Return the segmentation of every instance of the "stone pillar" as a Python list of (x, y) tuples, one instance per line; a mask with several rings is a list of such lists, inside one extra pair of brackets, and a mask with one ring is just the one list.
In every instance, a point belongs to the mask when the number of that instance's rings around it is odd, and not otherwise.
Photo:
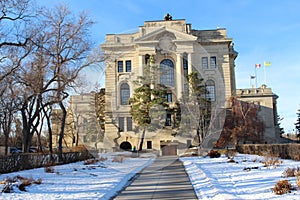
[(139, 76), (143, 76), (143, 70), (144, 66), (143, 61), (144, 56), (143, 55), (139, 55), (139, 60), (138, 64), (139, 68), (138, 71), (139, 69)]
[(187, 56), (188, 62), (188, 76), (192, 71), (192, 65), (193, 67), (192, 62), (192, 54), (190, 53), (189, 52)]
[(183, 92), (182, 88), (183, 84), (182, 79), (183, 78), (182, 75), (183, 75), (182, 72), (182, 56), (181, 54), (177, 54), (176, 67), (176, 85), (177, 99), (180, 99), (182, 96), (182, 92)]

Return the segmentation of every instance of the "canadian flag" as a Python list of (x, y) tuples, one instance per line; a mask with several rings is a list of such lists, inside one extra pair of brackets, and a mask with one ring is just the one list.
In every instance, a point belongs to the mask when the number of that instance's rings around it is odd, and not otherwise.
[(256, 69), (257, 68), (260, 68), (261, 66), (261, 64), (255, 64)]

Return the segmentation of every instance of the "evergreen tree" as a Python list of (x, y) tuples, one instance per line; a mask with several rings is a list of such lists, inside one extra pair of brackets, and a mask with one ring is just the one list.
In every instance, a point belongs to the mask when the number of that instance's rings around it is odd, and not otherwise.
[(178, 120), (180, 120), (179, 133), (185, 135), (192, 134), (196, 129), (197, 142), (199, 146), (200, 146), (206, 136), (208, 135), (209, 131), (208, 132), (210, 122), (211, 112), (211, 104), (209, 100), (205, 98), (206, 91), (205, 86), (203, 83), (203, 79), (199, 77), (197, 72), (193, 72), (188, 75), (189, 91), (189, 95), (183, 95), (183, 97), (180, 101), (180, 117), (177, 117)]
[(299, 108), (297, 115), (298, 119), (297, 117), (297, 122), (295, 124), (295, 128), (296, 128), (298, 133), (297, 134), (298, 139), (300, 136), (300, 110)]
[(137, 87), (135, 88), (133, 96), (130, 98), (129, 102), (131, 106), (131, 110), (130, 111), (133, 121), (137, 123), (142, 129), (142, 133), (140, 142), (138, 150), (141, 151), (143, 146), (146, 130), (153, 131), (164, 126), (165, 118), (164, 118), (166, 111), (168, 107), (166, 96), (167, 92), (167, 87), (161, 84), (157, 83), (157, 67), (154, 63), (154, 59), (152, 56), (144, 69), (143, 76), (138, 77), (134, 83)]
[(281, 115), (277, 115), (276, 119), (277, 117), (276, 122), (276, 127), (277, 127), (279, 131), (280, 137), (282, 137), (282, 136), (285, 132), (284, 133), (284, 128), (281, 127), (281, 125), (280, 121), (281, 121), (284, 119), (279, 116)]

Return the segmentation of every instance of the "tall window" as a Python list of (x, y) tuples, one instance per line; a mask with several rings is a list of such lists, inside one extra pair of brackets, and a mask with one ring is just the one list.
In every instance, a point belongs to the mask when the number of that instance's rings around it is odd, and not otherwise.
[(204, 69), (208, 69), (208, 58), (206, 57), (202, 57), (202, 68)]
[(127, 60), (126, 63), (126, 72), (131, 72), (131, 60)]
[(128, 117), (126, 118), (127, 122), (127, 131), (132, 131), (132, 118), (130, 117)]
[(189, 95), (189, 90), (188, 75), (188, 57), (187, 53), (184, 53), (183, 56), (183, 65), (184, 79), (185, 77), (184, 82), (184, 93), (185, 95)]
[(171, 114), (167, 114), (166, 116), (166, 120), (165, 125), (167, 126), (171, 126)]
[(150, 57), (149, 53), (148, 55), (147, 53), (145, 56), (145, 65), (147, 65), (149, 61)]
[(152, 149), (152, 141), (147, 141), (147, 149)]
[(169, 59), (164, 59), (160, 64), (160, 83), (167, 86), (173, 86), (175, 85), (174, 76), (174, 63)]
[(124, 117), (119, 117), (119, 132), (124, 132)]
[(118, 61), (118, 72), (123, 72), (123, 61)]
[(128, 105), (130, 96), (130, 89), (128, 84), (127, 83), (123, 83), (120, 88), (120, 104), (123, 105)]
[(167, 93), (165, 97), (167, 100), (167, 102), (172, 102), (172, 93)]
[(207, 80), (205, 85), (206, 89), (206, 99), (207, 99), (213, 102), (213, 101), (217, 100), (215, 98), (215, 84), (213, 80)]
[(210, 57), (210, 68), (216, 68), (216, 57), (214, 56), (215, 57)]

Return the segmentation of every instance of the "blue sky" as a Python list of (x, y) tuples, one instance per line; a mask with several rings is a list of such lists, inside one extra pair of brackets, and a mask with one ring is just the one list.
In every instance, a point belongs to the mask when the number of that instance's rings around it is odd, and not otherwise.
[[(237, 88), (250, 88), (250, 76), (255, 74), (255, 64), (259, 63), (263, 65), (264, 60), (272, 63), (270, 67), (266, 68), (266, 85), (272, 88), (273, 92), (279, 96), (277, 105), (279, 115), (284, 118), (281, 123), (286, 132), (292, 132), (295, 128), (294, 124), (297, 118), (296, 112), (300, 107), (299, 76), (300, 58), (300, 0), (294, 0), (208, 0), (137, 0), (37, 0), (38, 4), (50, 7), (62, 2), (66, 3), (73, 12), (87, 11), (89, 15), (96, 23), (92, 29), (92, 38), (97, 44), (101, 44), (104, 40), (105, 34), (112, 33), (120, 33), (137, 30), (138, 27), (143, 25), (144, 21), (157, 20), (162, 20), (165, 13), (170, 13), (174, 19), (186, 19), (187, 23), (191, 23), (193, 29), (206, 30), (204, 29), (226, 28), (228, 36), (234, 39), (235, 49), (239, 54), (236, 60), (236, 76)], [(265, 82), (264, 77), (264, 70), (261, 68), (257, 70), (257, 81), (259, 86)]]

